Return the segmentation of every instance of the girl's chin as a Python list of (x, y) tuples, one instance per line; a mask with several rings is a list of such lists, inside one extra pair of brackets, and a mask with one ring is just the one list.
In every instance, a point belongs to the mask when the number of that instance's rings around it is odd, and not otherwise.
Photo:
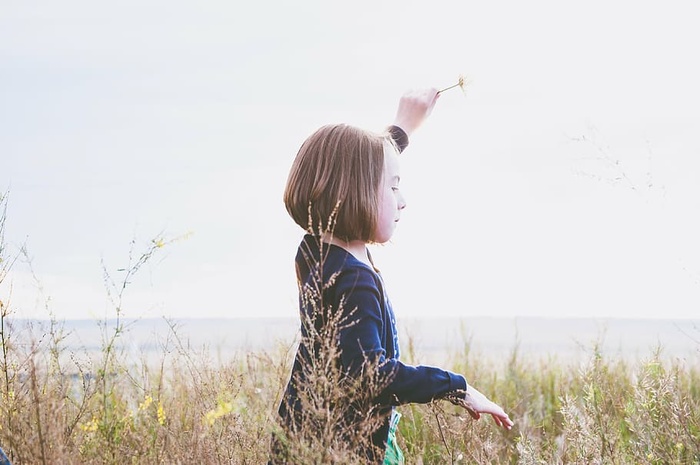
[(376, 235), (371, 241), (372, 243), (379, 244), (383, 244), (390, 241), (395, 231), (397, 223), (395, 222), (389, 225)]

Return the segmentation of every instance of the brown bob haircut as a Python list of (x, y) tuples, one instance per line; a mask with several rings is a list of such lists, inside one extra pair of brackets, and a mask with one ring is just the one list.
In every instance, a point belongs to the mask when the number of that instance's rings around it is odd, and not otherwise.
[(395, 147), (394, 143), (388, 133), (377, 134), (344, 124), (323, 126), (306, 139), (299, 150), (290, 170), (284, 194), (284, 202), (287, 210), (296, 223), (313, 235), (330, 231), (335, 237), (348, 241), (357, 240), (372, 242), (378, 216), (379, 191), (384, 169), (384, 146), (388, 143)]

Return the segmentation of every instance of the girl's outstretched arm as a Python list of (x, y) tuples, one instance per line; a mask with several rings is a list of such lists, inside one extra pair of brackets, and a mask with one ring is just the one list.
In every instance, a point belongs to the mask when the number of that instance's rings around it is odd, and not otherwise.
[(404, 130), (409, 136), (417, 129), (430, 114), (436, 103), (439, 96), (438, 90), (434, 88), (408, 91), (400, 98), (399, 104), (393, 125), (397, 126)]

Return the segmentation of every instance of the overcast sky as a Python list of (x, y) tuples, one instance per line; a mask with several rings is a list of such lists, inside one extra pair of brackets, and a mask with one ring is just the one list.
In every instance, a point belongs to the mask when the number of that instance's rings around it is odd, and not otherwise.
[(162, 247), (127, 286), (123, 310), (127, 316), (224, 317), (297, 315), (293, 260), (302, 232), (286, 214), (281, 198), (289, 167), (302, 141), (323, 123), (346, 122), (377, 131), (391, 123), (400, 94), (411, 88), (450, 86), (463, 73), (471, 80), (464, 95), (457, 88), (442, 95), (430, 119), (419, 129), (402, 158), (402, 187), (408, 204), (392, 243), (372, 250), (399, 316), (566, 316), (697, 318), (700, 313), (700, 71), (696, 58), (700, 35), (692, 2), (587, 1), (477, 2), (372, 1), (330, 2), (123, 1), (119, 2), (8, 0), (0, 10), (0, 190), (9, 192), (6, 237), (10, 255), (25, 243), (33, 266), (19, 261), (0, 291), (18, 317), (45, 317), (46, 305), (59, 318), (101, 317), (115, 313), (107, 301), (101, 262), (115, 281), (122, 278), (133, 240), (135, 256), (146, 250), (151, 238), (188, 236)]

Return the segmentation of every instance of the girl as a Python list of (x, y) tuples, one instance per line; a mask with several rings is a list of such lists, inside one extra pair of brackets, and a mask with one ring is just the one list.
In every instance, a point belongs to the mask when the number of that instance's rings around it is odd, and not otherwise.
[(346, 462), (351, 459), (343, 455), (343, 444), (365, 463), (403, 463), (403, 457), (394, 440), (399, 416), (394, 406), (409, 403), (425, 403), (438, 399), (446, 399), (464, 407), (477, 420), (481, 414), (491, 414), (497, 425), (510, 430), (513, 423), (503, 409), (466, 382), (464, 376), (435, 367), (405, 365), (400, 360), (395, 316), (381, 276), (366, 245), (390, 241), (406, 203), (399, 189), (399, 154), (408, 146), (408, 138), (430, 114), (439, 96), (436, 88), (403, 94), (394, 123), (384, 134), (376, 134), (343, 124), (321, 127), (304, 142), (291, 167), (284, 195), (285, 206), (294, 221), (307, 231), (297, 251), (296, 261), (302, 336), (288, 384), (279, 408), (281, 428), (273, 439), (273, 463)]

